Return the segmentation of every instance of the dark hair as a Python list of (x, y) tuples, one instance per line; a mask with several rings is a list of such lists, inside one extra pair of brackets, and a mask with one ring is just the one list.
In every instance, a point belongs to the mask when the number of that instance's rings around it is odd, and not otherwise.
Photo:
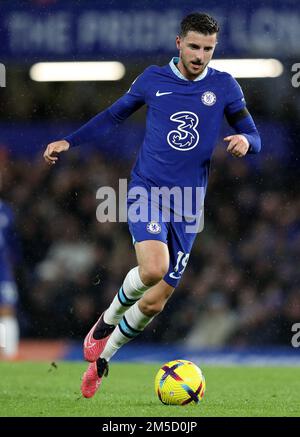
[(189, 31), (193, 31), (201, 33), (205, 35), (209, 35), (214, 34), (219, 32), (219, 26), (216, 20), (208, 14), (195, 12), (188, 15), (181, 21), (180, 36), (184, 37)]

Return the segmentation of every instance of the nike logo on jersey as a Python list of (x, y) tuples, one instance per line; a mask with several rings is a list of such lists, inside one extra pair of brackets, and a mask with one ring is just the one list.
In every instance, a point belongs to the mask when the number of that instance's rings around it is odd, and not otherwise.
[(156, 94), (157, 97), (170, 94), (174, 93), (172, 92), (163, 92), (157, 91)]

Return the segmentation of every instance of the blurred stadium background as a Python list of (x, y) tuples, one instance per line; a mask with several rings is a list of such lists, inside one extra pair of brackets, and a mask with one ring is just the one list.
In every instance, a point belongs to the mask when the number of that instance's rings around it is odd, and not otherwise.
[[(1, 198), (9, 203), (15, 212), (21, 249), (16, 275), (19, 290), (18, 317), (21, 335), (20, 358), (81, 358), (81, 341), (91, 324), (112, 299), (128, 270), (135, 265), (135, 257), (126, 223), (98, 223), (96, 219), (96, 190), (105, 184), (117, 188), (119, 178), (128, 178), (143, 136), (145, 110), (140, 110), (112, 136), (68, 153), (54, 169), (49, 167), (41, 160), (44, 146), (70, 132), (109, 105), (128, 89), (135, 77), (150, 64), (164, 64), (177, 54), (175, 38), (180, 20), (187, 13), (200, 10), (215, 16), (221, 24), (219, 42), (214, 57), (218, 59), (277, 59), (281, 64), (280, 71), (258, 78), (253, 68), (247, 70), (254, 77), (238, 78), (262, 137), (263, 149), (259, 155), (240, 160), (227, 156), (222, 140), (214, 153), (208, 194), (206, 200), (205, 229), (198, 237), (182, 282), (163, 313), (156, 319), (137, 341), (124, 347), (115, 358), (154, 359), (157, 353), (171, 360), (184, 346), (208, 360), (235, 359), (271, 357), (300, 362), (299, 350), (291, 345), (292, 325), (300, 321), (300, 224), (299, 161), (300, 111), (299, 88), (292, 86), (292, 65), (300, 61), (299, 31), (300, 27), (300, 9), (298, 0), (276, 1), (240, 0), (238, 10), (234, 1), (206, 1), (202, 4), (194, 0), (165, 2), (161, 0), (141, 1), (126, 0), (92, 1), (32, 0), (33, 1), (0, 1), (0, 61), (6, 66), (6, 87), (1, 87), (0, 124), (0, 142)], [(38, 61), (119, 61), (125, 66), (125, 75), (119, 80), (39, 82), (31, 78), (30, 69)], [(224, 133), (230, 130), (224, 121)]]

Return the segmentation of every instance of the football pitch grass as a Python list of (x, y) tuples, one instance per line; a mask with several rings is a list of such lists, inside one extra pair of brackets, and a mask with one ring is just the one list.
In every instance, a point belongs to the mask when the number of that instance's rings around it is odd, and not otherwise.
[(300, 416), (300, 367), (247, 367), (243, 366), (229, 367), (200, 366), (206, 378), (207, 388), (203, 399), (198, 405), (180, 406), (169, 406), (161, 404), (154, 391), (154, 378), (161, 364), (143, 364), (111, 363), (108, 379), (104, 379), (99, 391), (93, 399), (83, 399), (80, 393), (81, 376), (87, 364), (75, 362), (42, 363), (22, 362), (13, 363), (1, 362), (0, 367), (0, 416), (5, 417), (20, 416), (27, 417), (75, 417), (92, 417), (178, 417), (245, 416), (251, 417), (266, 416)]

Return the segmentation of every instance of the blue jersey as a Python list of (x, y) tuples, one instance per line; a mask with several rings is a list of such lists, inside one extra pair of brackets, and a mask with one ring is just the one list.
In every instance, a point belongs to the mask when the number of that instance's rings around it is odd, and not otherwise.
[[(152, 186), (206, 187), (207, 183), (211, 156), (219, 136), (225, 112), (235, 112), (245, 107), (245, 100), (239, 84), (228, 74), (208, 67), (205, 71), (205, 75), (194, 81), (187, 80), (182, 77), (176, 67), (170, 64), (163, 67), (153, 66), (149, 67), (136, 79), (128, 93), (129, 98), (148, 107), (145, 137), (135, 166), (132, 172), (133, 179), (142, 178)], [(113, 115), (114, 109), (118, 110), (118, 102), (110, 108)]]
[(14, 281), (12, 269), (13, 265), (20, 256), (19, 247), (16, 237), (15, 231), (14, 216), (12, 211), (7, 204), (0, 200), (0, 283), (5, 282)]
[[(173, 58), (169, 64), (163, 67), (155, 66), (148, 67), (134, 82), (128, 92), (105, 111), (99, 114), (77, 131), (65, 138), (72, 145), (78, 145), (92, 140), (111, 131), (113, 127), (127, 118), (135, 111), (145, 104), (148, 108), (144, 141), (141, 147), (137, 161), (132, 172), (132, 185), (143, 184), (147, 187), (189, 187), (193, 188), (200, 187), (206, 189), (212, 152), (219, 136), (224, 114), (228, 117), (241, 113), (245, 108), (246, 104), (241, 88), (237, 82), (230, 74), (207, 67), (201, 75), (194, 81), (188, 80), (182, 75), (176, 66), (179, 58)], [(251, 148), (250, 152), (258, 152), (260, 147), (260, 139), (251, 116), (244, 113), (242, 117), (234, 117), (233, 127), (248, 138)]]

